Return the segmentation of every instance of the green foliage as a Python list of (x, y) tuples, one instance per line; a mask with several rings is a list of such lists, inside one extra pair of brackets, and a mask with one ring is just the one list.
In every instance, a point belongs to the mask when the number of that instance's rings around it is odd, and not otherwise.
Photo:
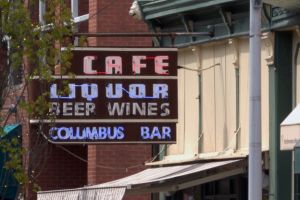
[(0, 150), (3, 154), (7, 156), (6, 161), (4, 165), (4, 168), (8, 171), (13, 171), (14, 177), (19, 183), (24, 183), (28, 182), (28, 178), (26, 174), (22, 165), (22, 154), (23, 156), (25, 150), (21, 147), (21, 141), (20, 137), (10, 139), (4, 138), (3, 137), (5, 134), (3, 128), (1, 128), (0, 131), (1, 138), (0, 143)]
[[(17, 69), (21, 67), (26, 69), (26, 81), (25, 88), (34, 79), (38, 79), (41, 90), (49, 85), (49, 82), (53, 81), (52, 77), (55, 67), (59, 66), (62, 75), (66, 74), (72, 76), (74, 75), (68, 71), (71, 65), (70, 60), (72, 56), (71, 50), (72, 46), (68, 40), (72, 36), (73, 24), (70, 10), (62, 0), (53, 0), (45, 1), (47, 10), (44, 17), (45, 25), (41, 24), (35, 20), (33, 15), (37, 13), (29, 8), (38, 7), (33, 3), (39, 1), (30, 1), (28, 8), (22, 0), (0, 0), (0, 39), (8, 41), (10, 45), (9, 54), (10, 68)], [(5, 168), (13, 171), (17, 181), (25, 186), (31, 183), (33, 190), (39, 190), (39, 186), (35, 184), (31, 177), (24, 169), (22, 161), (27, 152), (21, 145), (19, 138), (9, 140), (1, 139), (0, 142), (0, 151), (7, 154), (8, 158), (5, 164)], [(41, 95), (34, 101), (29, 102), (23, 101), (18, 102), (23, 109), (26, 109), (30, 116), (39, 119), (49, 118), (48, 114), (49, 106), (48, 100), (49, 96), (48, 92), (41, 91)], [(63, 83), (64, 87), (60, 93), (69, 93), (67, 83)], [(5, 88), (0, 88), (0, 98), (1, 102)], [(3, 127), (0, 127), (0, 139), (3, 133)], [(8, 74), (2, 74), (3, 78), (7, 78)], [(62, 45), (65, 47), (63, 51), (61, 49)]]

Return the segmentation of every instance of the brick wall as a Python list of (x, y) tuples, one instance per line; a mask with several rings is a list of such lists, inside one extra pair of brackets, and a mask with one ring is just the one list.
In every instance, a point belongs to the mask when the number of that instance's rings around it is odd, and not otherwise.
[[(106, 182), (125, 177), (143, 170), (145, 168), (143, 163), (151, 158), (151, 145), (140, 145), (134, 144), (132, 145), (89, 145), (88, 150), (88, 184), (92, 185)], [(138, 195), (129, 196), (125, 196), (124, 200), (147, 200), (151, 199), (151, 195), (149, 194), (137, 196)]]
[[(37, 135), (35, 128), (31, 127), (29, 130), (28, 117), (25, 111), (20, 109), (17, 113), (10, 116), (8, 123), (13, 123), (17, 122), (22, 123), (22, 138), (23, 146), (27, 151), (24, 160), (25, 167), (32, 178), (33, 182), (37, 184), (43, 190), (50, 190), (72, 188), (81, 187), (87, 184), (87, 163), (75, 157), (77, 156), (87, 161), (87, 146), (79, 145), (73, 145), (63, 146), (64, 150), (55, 145), (48, 143), (41, 135)], [(24, 94), (20, 94), (24, 84), (14, 88), (6, 102), (5, 106), (6, 110), (14, 103), (16, 102), (16, 97), (20, 95), (27, 99), (27, 90), (25, 90)], [(80, 0), (79, 14), (88, 14), (88, 0)], [(27, 191), (27, 199), (36, 199), (36, 194), (30, 191), (32, 188)], [(84, 31), (88, 31), (88, 23), (87, 22), (80, 24), (79, 29)], [(36, 14), (35, 17), (37, 18), (38, 8), (38, 4), (34, 4), (36, 5), (31, 7), (31, 11)], [(30, 88), (29, 93), (30, 95)]]
[[(88, 145), (88, 184), (97, 184), (113, 180), (133, 174), (144, 169), (143, 163), (151, 158), (151, 152), (152, 150), (151, 145)], [(119, 33), (126, 32), (144, 32), (148, 31), (145, 23), (134, 19), (128, 14), (132, 1), (133, 0), (89, 0), (89, 11), (90, 15), (89, 24), (89, 32), (115, 32)], [(89, 38), (88, 40), (89, 46), (97, 46), (118, 47), (123, 46), (127, 47), (134, 46), (151, 46), (151, 38), (118, 38), (114, 37), (108, 38), (102, 38)], [(126, 197), (126, 200), (135, 199), (145, 200), (150, 199), (150, 195), (146, 195), (142, 196), (133, 196)]]
[[(36, 127), (30, 125), (30, 130), (28, 127), (28, 118), (24, 118), (25, 121), (22, 121), (23, 131), (23, 146), (27, 151), (27, 158), (26, 167), (30, 176), (34, 178), (31, 179), (39, 186), (41, 190), (48, 190), (63, 189), (81, 187), (87, 184), (87, 163), (77, 158), (78, 157), (84, 160), (87, 160), (87, 146), (81, 145), (68, 145), (66, 146), (50, 144), (44, 137), (37, 133)], [(29, 191), (27, 199), (36, 199), (36, 194)], [(30, 89), (29, 92), (30, 95)]]
[[(81, 187), (87, 184), (87, 163), (77, 158), (76, 159), (76, 155), (84, 160), (87, 160), (87, 146), (79, 145), (73, 145), (63, 146), (63, 148), (59, 148), (58, 146), (47, 143), (44, 139), (32, 134), (35, 132), (33, 128), (30, 132), (30, 148), (35, 151), (30, 156), (31, 163), (29, 171), (31, 174), (33, 170), (36, 178), (36, 182), (42, 190), (51, 190), (71, 188)], [(88, 13), (88, 0), (79, 0), (79, 15), (86, 14)], [(88, 24), (89, 23), (85, 22), (79, 25), (79, 29), (83, 31), (88, 31)], [(28, 199), (34, 199), (36, 198), (35, 194), (31, 195)], [(23, 131), (23, 138), (28, 133)], [(39, 151), (40, 148), (42, 152)]]
[[(47, 150), (49, 151), (48, 155), (49, 157), (46, 162), (45, 165), (41, 164), (42, 168), (41, 175), (37, 179), (38, 182), (41, 183), (40, 186), (42, 190), (50, 190), (70, 188), (81, 187), (86, 184), (86, 178), (87, 172), (86, 167), (86, 163), (82, 161), (68, 153), (64, 150), (55, 145), (49, 145)], [(82, 158), (86, 158), (87, 149), (83, 146), (76, 146), (64, 146), (62, 147)]]
[[(78, 3), (79, 3), (79, 7), (78, 14), (79, 16), (84, 15), (89, 13), (89, 0), (79, 0)], [(80, 32), (88, 32), (88, 21), (84, 22), (82, 22), (78, 25), (79, 31)]]
[[(87, 159), (88, 163), (83, 162), (55, 145), (50, 144), (40, 136), (35, 133), (34, 129), (29, 130), (28, 121), (28, 117), (24, 111), (19, 110), (17, 114), (10, 117), (8, 123), (21, 122), (23, 126), (23, 145), (28, 151), (30, 156), (31, 164), (30, 166), (25, 158), (25, 167), (29, 169), (30, 175), (34, 176), (37, 184), (44, 190), (61, 189), (79, 187), (89, 184), (97, 184), (113, 180), (130, 175), (144, 169), (143, 163), (151, 158), (151, 145), (94, 145), (84, 146), (80, 145), (72, 146), (66, 146), (67, 151), (69, 151), (83, 159)], [(142, 22), (131, 18), (128, 13), (132, 0), (79, 0), (80, 6), (79, 15), (89, 13), (91, 17), (89, 21), (79, 25), (79, 29), (82, 33), (86, 31), (93, 32), (143, 32), (147, 31), (146, 25)], [(89, 46), (151, 46), (151, 38), (88, 38)], [(6, 102), (5, 108), (9, 108), (11, 104), (15, 103), (16, 96), (27, 96), (27, 90), (21, 95), (22, 85), (13, 92)], [(125, 200), (136, 199), (144, 200), (150, 199), (150, 195), (138, 196), (126, 197)], [(36, 199), (35, 194), (30, 193), (27, 199)]]
[[(133, 19), (128, 13), (132, 2), (132, 0), (100, 0), (96, 1), (94, 0), (90, 0), (90, 4), (89, 13), (90, 11), (89, 30), (91, 32), (115, 32), (119, 33), (126, 32), (146, 32), (148, 31), (147, 27), (145, 23), (141, 21)], [(105, 37), (106, 38), (96, 38), (89, 40), (89, 45), (92, 46), (96, 45), (101, 46), (127, 46), (125, 47), (134, 46), (152, 46), (151, 38), (133, 38), (135, 37), (119, 38), (113, 37), (109, 38)]]

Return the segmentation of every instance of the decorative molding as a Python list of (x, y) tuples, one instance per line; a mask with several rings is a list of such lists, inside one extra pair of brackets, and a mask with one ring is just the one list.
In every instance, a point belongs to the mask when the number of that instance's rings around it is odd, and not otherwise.
[(268, 55), (265, 59), (268, 65), (269, 66), (274, 64), (274, 37), (272, 33), (268, 32), (267, 33), (263, 33), (261, 39), (262, 39), (262, 43), (266, 49), (268, 54)]
[(234, 39), (232, 38), (228, 40), (228, 44), (232, 46), (233, 47), (234, 57), (233, 62), (232, 64), (236, 67), (234, 68), (239, 68), (239, 46), (238, 39)]

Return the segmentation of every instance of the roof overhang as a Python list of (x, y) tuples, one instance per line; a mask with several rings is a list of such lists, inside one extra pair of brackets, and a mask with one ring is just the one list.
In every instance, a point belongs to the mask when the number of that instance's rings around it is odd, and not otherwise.
[[(194, 155), (178, 154), (180, 155), (170, 155), (164, 156), (163, 160), (148, 162), (145, 163), (146, 166), (156, 167), (169, 166), (180, 165), (198, 163), (203, 163), (214, 162), (231, 160), (244, 159), (248, 156), (248, 150), (243, 150), (239, 151), (227, 150), (229, 151), (220, 152), (216, 152), (202, 153)], [(263, 152), (267, 151), (263, 148)]]
[(205, 9), (213, 7), (222, 5), (223, 4), (232, 3), (240, 1), (241, 0), (205, 0), (197, 1), (193, 0), (175, 1), (158, 0), (156, 1), (142, 0), (138, 0), (142, 10), (145, 20), (149, 20), (153, 19), (167, 16), (181, 13), (193, 11), (201, 9)]
[(296, 108), (287, 116), (281, 124), (280, 135), (280, 149), (283, 150), (292, 150), (296, 144), (300, 139), (300, 104), (298, 104)]
[(151, 168), (145, 170), (130, 176), (117, 180), (102, 184), (69, 190), (48, 191), (38, 192), (38, 200), (45, 200), (62, 198), (66, 200), (80, 198), (87, 195), (96, 199), (100, 199), (108, 195), (114, 196), (114, 200), (122, 199), (125, 193), (128, 194), (139, 194), (159, 192), (168, 192), (180, 190), (198, 185), (236, 175), (245, 173), (246, 168), (246, 164), (245, 160), (232, 160), (228, 161), (224, 161), (192, 164), (186, 165), (181, 165), (165, 167)]
[[(204, 0), (200, 1), (188, 0), (179, 1), (159, 0), (138, 0), (144, 20), (146, 21), (151, 31), (156, 32), (208, 32), (212, 34), (208, 36), (187, 36), (177, 37), (174, 39), (167, 37), (159, 37), (153, 38), (155, 45), (167, 47), (172, 46), (182, 48), (189, 46), (194, 46), (210, 42), (214, 42), (237, 37), (249, 36), (249, 0)], [(300, 12), (298, 12), (300, 4), (300, 0), (264, 0), (268, 3), (263, 4), (261, 26), (262, 32), (268, 32), (276, 30), (284, 30), (287, 28), (292, 28), (299, 25), (300, 16)]]
[(263, 2), (271, 5), (284, 8), (294, 10), (300, 10), (300, 1), (298, 0), (263, 0)]

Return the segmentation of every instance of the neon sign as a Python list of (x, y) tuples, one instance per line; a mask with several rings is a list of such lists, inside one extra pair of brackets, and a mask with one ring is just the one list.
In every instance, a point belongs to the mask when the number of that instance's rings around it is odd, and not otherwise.
[[(109, 56), (105, 57), (105, 71), (103, 72), (93, 69), (93, 61), (97, 60), (97, 56), (84, 56), (83, 61), (83, 70), (84, 74), (90, 75), (113, 74), (123, 74), (123, 64), (122, 57), (120, 56)], [(155, 73), (159, 75), (168, 75), (169, 73), (168, 66), (169, 68), (169, 56), (162, 56), (148, 57), (144, 55), (133, 55), (132, 58), (132, 73), (136, 75), (142, 74), (142, 68), (147, 68), (147, 65), (142, 62), (148, 59), (153, 59), (154, 61), (154, 65)]]
[[(48, 139), (55, 143), (176, 143), (177, 102), (177, 53), (176, 49), (136, 48), (115, 49), (109, 48), (82, 48), (73, 50), (73, 58), (70, 72), (75, 73), (75, 78), (56, 76), (55, 81), (49, 84), (49, 100), (50, 106), (49, 113), (54, 114), (56, 118), (54, 125), (50, 123), (46, 130)], [(63, 95), (59, 92), (62, 88), (62, 81), (67, 79), (68, 85), (69, 93)], [(37, 98), (39, 94), (37, 92), (34, 98)], [(39, 87), (38, 82), (34, 87)], [(34, 119), (30, 122), (35, 123)]]

